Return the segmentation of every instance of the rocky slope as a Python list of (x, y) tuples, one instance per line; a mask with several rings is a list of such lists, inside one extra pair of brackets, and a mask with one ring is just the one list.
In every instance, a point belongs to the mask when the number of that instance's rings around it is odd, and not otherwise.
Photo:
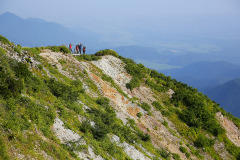
[[(24, 48), (18, 47), (1, 37), (0, 47), (1, 90), (0, 105), (1, 109), (0, 120), (1, 128), (0, 151), (2, 159), (135, 159), (225, 159), (238, 159), (240, 154), (240, 144), (239, 119), (229, 116), (220, 108), (208, 99), (202, 99), (204, 107), (208, 107), (211, 122), (203, 126), (198, 116), (199, 127), (183, 118), (189, 105), (181, 99), (176, 102), (180, 90), (193, 93), (201, 98), (205, 97), (193, 90), (179, 87), (185, 86), (160, 74), (157, 79), (152, 76), (155, 72), (133, 63), (127, 59), (118, 56), (115, 52), (110, 50), (103, 51), (104, 57), (99, 54), (74, 57), (67, 53), (51, 51), (54, 48)], [(132, 83), (136, 75), (127, 68), (130, 64), (143, 70), (140, 80)], [(15, 81), (21, 85), (20, 89), (14, 88)], [(134, 85), (140, 83), (137, 87), (129, 88), (130, 84)], [(10, 90), (12, 94), (3, 91), (4, 87), (6, 91)], [(215, 125), (221, 127), (211, 129)], [(205, 112), (200, 114), (205, 117)], [(5, 79), (11, 79), (11, 83)]]

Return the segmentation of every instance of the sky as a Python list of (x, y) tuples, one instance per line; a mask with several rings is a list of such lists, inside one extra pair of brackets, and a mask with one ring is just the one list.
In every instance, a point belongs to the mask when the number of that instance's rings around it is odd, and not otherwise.
[[(111, 20), (117, 23), (116, 25), (123, 25), (122, 21), (130, 22), (135, 19), (154, 19), (156, 20), (167, 17), (186, 17), (190, 18), (199, 17), (204, 17), (208, 16), (213, 17), (240, 16), (240, 1), (238, 0), (167, 0), (123, 0), (119, 1), (107, 0), (83, 0), (40, 0), (0, 0), (0, 14), (7, 12), (11, 12), (17, 15), (25, 18), (30, 17), (39, 18), (63, 24), (67, 26), (74, 26), (83, 25), (87, 23), (94, 24), (96, 22), (102, 25), (107, 21)], [(121, 22), (119, 24), (116, 22)]]
[(13, 13), (23, 18), (40, 18), (49, 21), (58, 23), (76, 30), (81, 27), (102, 35), (100, 41), (106, 42), (112, 46), (137, 45), (145, 45), (156, 48), (167, 47), (171, 49), (184, 49), (196, 51), (205, 48), (215, 49), (220, 47), (208, 42), (197, 45), (186, 41), (191, 41), (195, 37), (197, 43), (203, 39), (228, 39), (229, 41), (240, 38), (240, 0), (123, 0), (119, 1), (109, 0), (52, 0), (0, 0), (0, 14), (7, 12)]

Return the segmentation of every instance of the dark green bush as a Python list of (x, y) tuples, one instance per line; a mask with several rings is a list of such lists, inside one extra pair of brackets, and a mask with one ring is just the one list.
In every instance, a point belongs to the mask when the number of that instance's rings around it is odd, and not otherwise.
[(166, 109), (161, 111), (162, 115), (167, 117), (171, 115), (171, 113)]
[(105, 97), (102, 97), (98, 99), (97, 98), (96, 103), (100, 105), (105, 106), (109, 105), (110, 100), (109, 99)]
[(111, 55), (117, 57), (119, 57), (118, 53), (111, 49), (104, 49), (106, 50), (101, 50), (95, 53), (96, 56), (100, 56)]
[(176, 154), (177, 153), (172, 153), (172, 155), (173, 159), (178, 160), (180, 160), (180, 155)]
[(90, 122), (86, 120), (87, 121), (83, 121), (79, 129), (81, 129), (79, 130), (85, 133), (88, 132), (92, 129)]
[(170, 154), (171, 153), (168, 153), (165, 149), (161, 148), (161, 150), (157, 150), (157, 152), (160, 156), (164, 158), (168, 158)]
[(194, 141), (194, 145), (199, 148), (203, 148), (210, 147), (214, 145), (214, 140), (210, 139), (211, 138), (208, 138), (205, 136), (201, 134), (200, 134), (196, 140)]
[(155, 101), (151, 104), (159, 111), (162, 110), (163, 107), (162, 106), (160, 103), (161, 102)]
[(140, 112), (139, 112), (136, 114), (138, 118), (140, 118), (144, 115)]
[(189, 152), (186, 152), (185, 155), (188, 159), (191, 155)]
[(19, 79), (12, 76), (9, 76), (5, 71), (3, 67), (0, 67), (0, 95), (6, 99), (10, 98), (11, 97), (15, 97), (19, 96), (22, 91), (24, 86), (23, 87), (23, 83), (22, 79)]
[(135, 77), (134, 76), (130, 82), (126, 84), (126, 88), (130, 89), (131, 90), (137, 87), (140, 87), (140, 80), (137, 78)]
[(151, 106), (146, 103), (143, 103), (139, 106), (142, 106), (140, 107), (146, 111), (149, 111), (151, 108)]
[(151, 136), (149, 134), (145, 133), (145, 134), (141, 132), (138, 132), (138, 136), (139, 136), (141, 140), (146, 142), (147, 141), (151, 141)]
[(59, 81), (56, 81), (56, 80), (52, 78), (53, 79), (48, 80), (47, 84), (53, 94), (54, 95), (61, 98), (66, 101), (71, 102), (72, 102), (76, 101), (78, 97), (80, 92), (82, 91), (80, 90), (78, 90), (71, 86), (69, 86)]
[(17, 77), (22, 78), (26, 80), (26, 79), (30, 78), (30, 77), (32, 74), (29, 70), (26, 64), (25, 64), (21, 62), (17, 63), (17, 64), (14, 68), (15, 73)]
[[(100, 140), (105, 137), (108, 133), (112, 131), (113, 126), (116, 120), (116, 114), (111, 112), (105, 112), (100, 109), (92, 108), (87, 110), (87, 111), (90, 115), (91, 113), (92, 119), (95, 123), (94, 128), (93, 126), (91, 130), (93, 134), (93, 137), (98, 140)], [(108, 105), (107, 106), (108, 108)]]
[(182, 146), (180, 146), (179, 149), (182, 153), (186, 153), (187, 152), (187, 148), (186, 148)]
[(65, 53), (70, 53), (70, 51), (68, 47), (64, 46), (59, 46), (59, 51)]
[(71, 85), (72, 85), (76, 87), (76, 89), (81, 90), (83, 86), (83, 85), (82, 81), (78, 80), (73, 80), (71, 81)]
[(168, 127), (168, 122), (164, 120), (162, 123), (165, 127)]

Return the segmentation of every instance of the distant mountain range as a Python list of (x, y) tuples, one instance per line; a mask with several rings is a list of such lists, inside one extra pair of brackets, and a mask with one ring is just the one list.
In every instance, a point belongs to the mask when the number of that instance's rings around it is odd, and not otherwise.
[(239, 80), (240, 74), (240, 65), (233, 64), (228, 62), (221, 61), (211, 62), (201, 61), (203, 62), (198, 62), (185, 66), (185, 67), (167, 70), (162, 70), (158, 71), (167, 75), (180, 81), (196, 88), (200, 91), (207, 95), (218, 103), (227, 111), (240, 118), (240, 78)]
[(95, 37), (93, 33), (82, 28), (79, 29), (79, 33), (73, 31), (57, 23), (49, 22), (46, 21), (41, 19), (36, 18), (32, 18), (24, 19), (14, 14), (7, 12), (1, 15), (0, 16), (0, 34), (7, 37), (16, 44), (19, 44), (25, 46), (29, 46), (33, 47), (36, 46), (59, 45), (71, 43), (84, 43), (91, 46), (95, 46), (96, 45), (96, 41), (95, 40), (97, 35), (96, 34)]
[(235, 116), (239, 118), (240, 118), (240, 78), (238, 78), (230, 81), (222, 85), (216, 87), (208, 91), (207, 90), (207, 95), (213, 100), (220, 104), (220, 106), (224, 108), (227, 111), (231, 113)]
[(185, 67), (167, 70), (159, 70), (159, 72), (161, 72), (172, 77), (189, 85), (199, 89), (201, 91), (209, 90), (209, 88), (212, 88), (222, 84), (227, 83), (226, 82), (236, 78), (239, 78), (240, 72), (240, 65), (233, 64), (228, 62), (220, 61), (212, 62), (200, 61), (202, 62), (198, 62), (185, 66)]

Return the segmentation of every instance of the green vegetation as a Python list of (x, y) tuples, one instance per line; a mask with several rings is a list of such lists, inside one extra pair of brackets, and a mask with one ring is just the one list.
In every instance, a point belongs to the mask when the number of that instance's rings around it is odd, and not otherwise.
[(182, 88), (182, 90), (177, 90), (173, 96), (172, 101), (177, 106), (181, 103), (187, 107), (187, 108), (182, 110), (182, 113), (180, 113), (180, 118), (185, 122), (191, 127), (201, 127), (205, 129), (211, 133), (215, 136), (222, 134), (225, 132), (217, 121), (215, 117), (216, 109), (217, 111), (217, 106), (211, 102), (209, 98), (206, 98), (203, 94), (199, 93), (195, 91), (197, 90), (191, 89)]
[(157, 151), (160, 156), (166, 159), (170, 157), (170, 153), (168, 153), (165, 149), (161, 148), (162, 149)]
[(6, 51), (2, 48), (0, 46), (0, 53), (1, 55), (6, 53)]
[(176, 154), (177, 153), (172, 153), (172, 155), (173, 159), (178, 160), (180, 160), (180, 155)]
[(163, 108), (160, 102), (156, 101), (155, 101), (151, 104), (159, 111), (161, 111)]
[(0, 159), (4, 160), (8, 160), (9, 158), (9, 157), (6, 150), (6, 146), (4, 141), (2, 137), (0, 137)]
[(108, 76), (105, 74), (103, 74), (101, 78), (102, 78), (102, 80), (112, 83), (114, 83), (113, 79), (109, 76)]
[(130, 82), (126, 84), (126, 88), (127, 88), (131, 90), (137, 87), (140, 87), (140, 80), (139, 79), (134, 77), (135, 78), (132, 78)]
[(1, 35), (0, 36), (0, 41), (4, 44), (12, 45), (11, 44), (11, 42), (6, 38)]
[(140, 112), (139, 112), (136, 114), (138, 118), (140, 118), (144, 115)]
[[(120, 142), (127, 142), (139, 150), (144, 152), (145, 149), (157, 158), (170, 159), (180, 159), (180, 155), (169, 152), (167, 149), (156, 149), (151, 143), (151, 134), (156, 131), (158, 126), (154, 126), (154, 130), (147, 128), (144, 131), (140, 130), (134, 119), (129, 118), (126, 124), (117, 118), (115, 111), (110, 104), (110, 100), (102, 95), (95, 84), (89, 77), (86, 70), (74, 76), (74, 80), (61, 74), (56, 67), (49, 64), (47, 60), (39, 56), (42, 49), (50, 49), (55, 52), (69, 53), (68, 48), (61, 46), (41, 47), (29, 48), (13, 45), (14, 47), (5, 47), (6, 49), (0, 48), (0, 125), (1, 129), (0, 134), (0, 159), (13, 159), (12, 148), (23, 154), (35, 159), (46, 159), (35, 149), (38, 145), (41, 150), (45, 152), (54, 159), (77, 159), (77, 155), (73, 151), (85, 151), (88, 145), (91, 145), (95, 154), (100, 155), (105, 159), (130, 159), (126, 154), (122, 148), (113, 143), (109, 137), (112, 135), (116, 135), (120, 138)], [(240, 148), (234, 145), (227, 137), (224, 130), (215, 118), (215, 113), (220, 111), (239, 126), (240, 120), (227, 113), (214, 102), (195, 89), (168, 77), (158, 72), (147, 68), (140, 64), (136, 64), (133, 60), (121, 57), (114, 50), (102, 50), (93, 55), (83, 55), (74, 57), (80, 61), (87, 61), (98, 60), (104, 55), (112, 55), (119, 58), (126, 64), (125, 68), (133, 79), (125, 86), (131, 90), (141, 85), (150, 87), (155, 94), (153, 98), (157, 99), (151, 104), (146, 103), (138, 104), (150, 115), (151, 105), (156, 108), (155, 112), (160, 112), (170, 120), (175, 126), (180, 136), (168, 124), (166, 120), (162, 124), (174, 135), (181, 139), (185, 143), (185, 139), (199, 149), (196, 150), (189, 143), (186, 148), (181, 142), (179, 149), (189, 159), (191, 154), (203, 160), (199, 150), (206, 152), (215, 159), (221, 159), (220, 155), (215, 151), (214, 147), (215, 139), (224, 143), (227, 151), (236, 159), (240, 158)], [(50, 128), (53, 124), (56, 117), (59, 117), (64, 123), (65, 127), (72, 130), (82, 136), (87, 145), (78, 145), (74, 142), (68, 142), (68, 144), (61, 144)], [(113, 79), (105, 74), (95, 66), (91, 64), (90, 71), (99, 77), (113, 87), (124, 96), (128, 98), (126, 94), (115, 83)], [(20, 56), (26, 54), (27, 56), (25, 63), (15, 61), (6, 55), (8, 49), (11, 52), (18, 52)], [(62, 59), (58, 61), (68, 70), (72, 69), (69, 61)], [(32, 56), (42, 63), (37, 66), (30, 68), (31, 58)], [(0, 36), (1, 43), (11, 45), (13, 44), (5, 38)], [(89, 96), (83, 88), (83, 82), (91, 92)], [(167, 92), (170, 88), (174, 91), (171, 99)], [(139, 111), (136, 116), (140, 118), (144, 115)], [(132, 101), (139, 103), (137, 98), (133, 96)], [(51, 78), (47, 76), (46, 69), (51, 74)], [(90, 96), (92, 92), (97, 93), (92, 97)], [(43, 141), (43, 136), (48, 139)], [(89, 107), (83, 107), (83, 103)]]
[(119, 57), (118, 53), (113, 50), (109, 49), (104, 49), (106, 50), (101, 50), (95, 53), (96, 56), (100, 56), (111, 55), (117, 57)]
[(51, 46), (49, 47), (44, 47), (44, 49), (49, 49), (54, 52), (58, 52), (67, 53), (65, 54), (70, 53), (70, 50), (65, 46)]
[(17, 45), (15, 48), (14, 46), (14, 51), (20, 54), (21, 54), (21, 51), (19, 47)]
[(141, 107), (142, 108), (146, 111), (149, 111), (151, 108), (151, 106), (146, 103), (143, 103), (140, 105)]
[(95, 55), (82, 54), (79, 56), (77, 56), (74, 58), (80, 61), (82, 60), (91, 61), (95, 61), (100, 59), (102, 57), (99, 57)]

